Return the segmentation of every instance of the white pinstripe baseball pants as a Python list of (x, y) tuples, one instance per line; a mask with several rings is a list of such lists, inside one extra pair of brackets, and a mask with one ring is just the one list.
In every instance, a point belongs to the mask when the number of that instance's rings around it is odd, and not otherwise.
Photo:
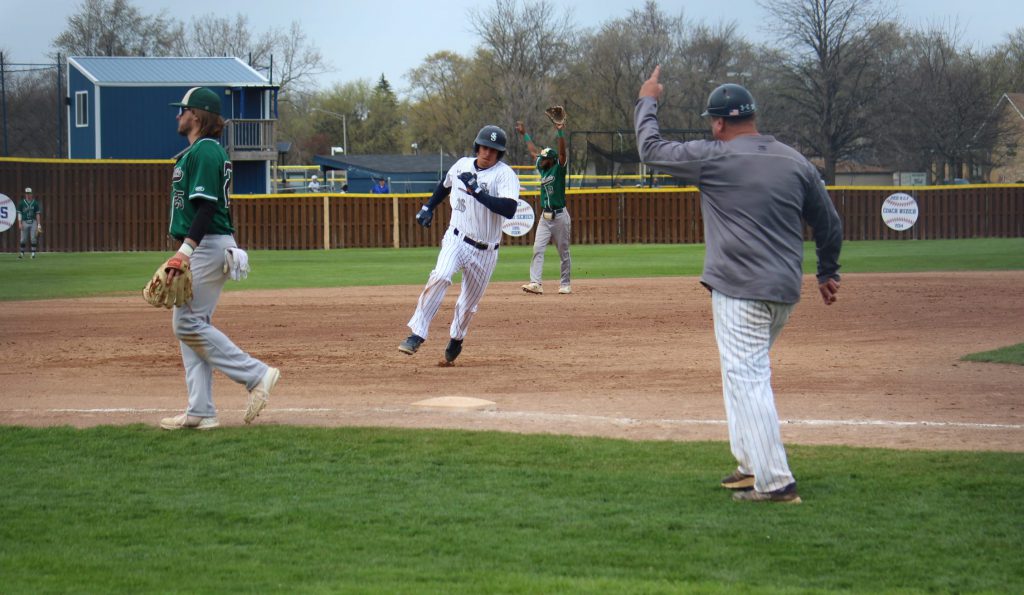
[(497, 263), (498, 249), (481, 250), (466, 243), (461, 235), (456, 237), (450, 227), (444, 237), (435, 269), (430, 273), (427, 283), (419, 298), (416, 310), (407, 325), (413, 333), (425, 339), (429, 336), (429, 326), (439, 309), (455, 273), (461, 270), (463, 275), (461, 292), (456, 304), (450, 331), (450, 338), (461, 340), (465, 338), (471, 321), (485, 292)]
[(741, 473), (755, 475), (755, 490), (762, 492), (774, 491), (794, 482), (783, 444), (771, 384), (771, 370), (769, 350), (781, 332), (795, 306), (791, 304), (733, 298), (712, 290), (712, 301), (715, 334), (720, 356), (724, 400), (728, 423), (731, 449)]

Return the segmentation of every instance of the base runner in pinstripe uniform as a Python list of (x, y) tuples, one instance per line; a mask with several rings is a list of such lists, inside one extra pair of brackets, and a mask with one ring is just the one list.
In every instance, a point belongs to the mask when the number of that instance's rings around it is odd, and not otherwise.
[(701, 208), (705, 226), (706, 254), (701, 282), (711, 291), (715, 333), (720, 355), (724, 398), (732, 452), (739, 464), (737, 470), (720, 482), (723, 487), (734, 490), (735, 501), (801, 502), (782, 442), (772, 388), (769, 352), (801, 296), (804, 221), (811, 226), (817, 250), (819, 291), (826, 306), (835, 302), (839, 286), (838, 261), (842, 240), (842, 224), (816, 168), (795, 150), (757, 131), (754, 119), (755, 100), (743, 86), (725, 83), (711, 92), (704, 116), (710, 118), (713, 141), (672, 142), (661, 139), (656, 113), (662, 90), (659, 65), (641, 87), (635, 109), (635, 123), (640, 159), (654, 168), (695, 183), (701, 189)]
[(489, 283), (497, 262), (503, 220), (514, 217), (518, 205), (519, 181), (514, 171), (500, 159), (504, 156), (507, 138), (505, 132), (497, 126), (487, 125), (480, 130), (475, 140), (475, 157), (465, 157), (457, 161), (438, 185), (433, 195), (416, 216), (417, 222), (424, 227), (431, 226), (434, 209), (447, 197), (452, 209), (451, 221), (442, 241), (442, 247), (436, 264), (418, 301), (416, 310), (407, 325), (413, 333), (400, 344), (399, 351), (413, 355), (428, 337), (430, 323), (438, 311), (455, 273), (461, 270), (463, 274), (462, 290), (455, 306), (454, 316), (450, 329), (450, 340), (444, 352), (444, 363), (451, 366), (460, 353), (470, 323)]

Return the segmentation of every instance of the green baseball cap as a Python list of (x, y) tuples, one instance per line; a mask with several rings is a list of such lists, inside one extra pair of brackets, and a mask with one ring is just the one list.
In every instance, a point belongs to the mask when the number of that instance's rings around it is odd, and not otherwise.
[(183, 98), (180, 102), (171, 103), (170, 106), (184, 107), (200, 109), (219, 115), (221, 112), (221, 103), (220, 98), (215, 92), (208, 88), (204, 87), (193, 87), (186, 92)]
[(541, 151), (539, 155), (541, 159), (552, 159), (557, 160), (558, 156), (558, 153), (556, 149), (550, 147), (546, 147)]

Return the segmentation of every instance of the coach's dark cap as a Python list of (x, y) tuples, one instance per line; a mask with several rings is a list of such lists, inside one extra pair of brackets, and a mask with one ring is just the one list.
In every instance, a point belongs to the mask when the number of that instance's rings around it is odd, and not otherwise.
[(208, 88), (204, 87), (195, 87), (188, 90), (180, 102), (171, 103), (172, 106), (200, 109), (219, 115), (221, 114), (221, 103), (220, 98), (215, 92)]

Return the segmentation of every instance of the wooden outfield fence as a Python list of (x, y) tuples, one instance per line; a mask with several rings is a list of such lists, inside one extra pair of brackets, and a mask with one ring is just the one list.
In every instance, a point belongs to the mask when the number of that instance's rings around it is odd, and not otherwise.
[[(165, 251), (176, 246), (167, 239), (171, 161), (52, 160), (0, 158), (0, 191), (17, 203), (28, 185), (43, 206), (43, 251)], [(324, 194), (288, 195), (233, 195), (231, 205), (239, 243), (245, 248), (282, 250), (438, 246), (451, 212), (445, 205), (438, 209), (431, 229), (420, 228), (413, 218), (428, 195)], [(982, 237), (1024, 237), (1024, 185), (966, 185), (923, 187), (832, 187), (829, 192), (844, 222), (844, 237), (848, 240), (952, 239)], [(573, 244), (658, 243), (700, 243), (704, 240), (698, 191), (687, 188), (570, 189), (567, 205), (572, 217)], [(915, 226), (905, 231), (892, 231), (881, 221), (881, 207), (886, 197), (898, 191), (910, 194), (918, 201), (920, 216)], [(17, 226), (0, 234), (0, 251), (17, 252)], [(505, 245), (533, 245), (533, 232), (519, 238), (502, 238)], [(526, 192), (522, 196), (537, 209), (537, 192)]]

